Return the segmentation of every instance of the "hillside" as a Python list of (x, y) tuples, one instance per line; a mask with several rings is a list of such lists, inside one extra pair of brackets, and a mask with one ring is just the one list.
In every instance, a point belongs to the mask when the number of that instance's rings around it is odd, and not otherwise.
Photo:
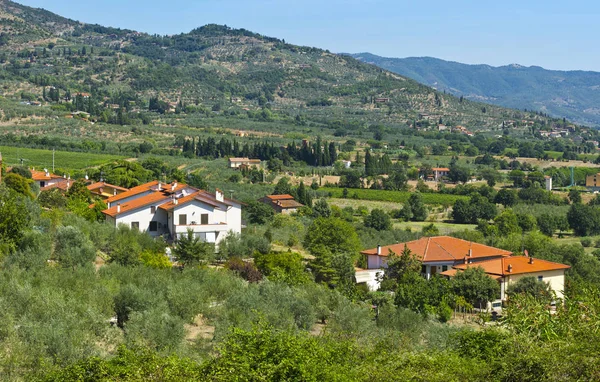
[(469, 65), (427, 57), (395, 58), (386, 58), (367, 53), (352, 54), (352, 56), (364, 62), (375, 64), (380, 67), (410, 78), (437, 89), (470, 99), (494, 104), (506, 107), (535, 110), (560, 118), (565, 117), (576, 122), (593, 126), (600, 126), (600, 73), (587, 71), (554, 71), (535, 66), (528, 67), (517, 65), (494, 67), (487, 65)]
[[(350, 57), (338, 55), (316, 48), (296, 46), (242, 29), (236, 30), (225, 26), (209, 25), (179, 35), (159, 36), (126, 30), (82, 23), (63, 18), (47, 11), (26, 7), (6, 0), (0, 2), (0, 61), (2, 65), (3, 96), (9, 99), (40, 102), (57, 110), (73, 111), (73, 103), (77, 110), (89, 112), (95, 121), (123, 124), (129, 118), (143, 118), (146, 124), (157, 118), (154, 114), (142, 116), (138, 113), (150, 110), (164, 113), (173, 112), (208, 116), (216, 114), (262, 121), (277, 121), (302, 125), (308, 123), (325, 127), (336, 121), (355, 129), (373, 124), (405, 127), (419, 121), (437, 123), (441, 117), (446, 124), (463, 125), (474, 131), (496, 129), (507, 119), (525, 119), (545, 125), (547, 118), (460, 99), (420, 84), (415, 81), (361, 62)], [(76, 93), (88, 93), (91, 99), (76, 100)]]

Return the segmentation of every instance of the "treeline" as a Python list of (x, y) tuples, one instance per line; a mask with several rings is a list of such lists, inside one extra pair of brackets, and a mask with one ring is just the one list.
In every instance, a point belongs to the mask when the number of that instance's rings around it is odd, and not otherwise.
[(174, 143), (181, 144), (183, 155), (189, 157), (217, 158), (226, 157), (246, 157), (254, 159), (267, 160), (278, 159), (282, 161), (284, 165), (290, 165), (293, 160), (300, 161), (312, 166), (331, 166), (337, 159), (337, 149), (334, 142), (322, 141), (320, 137), (316, 138), (315, 142), (311, 144), (307, 141), (303, 141), (300, 146), (293, 142), (284, 147), (278, 147), (272, 142), (265, 141), (252, 144), (246, 143), (242, 145), (237, 141), (224, 138), (218, 141), (211, 137), (205, 139), (195, 138), (190, 139), (184, 138), (180, 138)]

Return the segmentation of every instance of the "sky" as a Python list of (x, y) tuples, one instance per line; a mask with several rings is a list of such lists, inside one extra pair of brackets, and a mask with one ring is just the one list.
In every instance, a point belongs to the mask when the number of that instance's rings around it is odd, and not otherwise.
[(600, 50), (597, 45), (600, 34), (600, 1), (590, 0), (506, 0), (502, 1), (470, 0), (286, 0), (169, 0), (16, 0), (25, 5), (43, 8), (66, 17), (79, 21), (129, 29), (154, 34), (174, 34), (183, 33), (209, 23), (225, 24), (231, 27), (243, 28), (268, 36), (285, 39), (288, 43), (318, 47), (335, 52), (355, 53), (368, 52), (388, 57), (414, 57), (427, 56), (471, 64), (486, 64), (497, 66), (515, 63), (528, 66), (535, 65), (557, 70), (589, 70), (600, 71)]

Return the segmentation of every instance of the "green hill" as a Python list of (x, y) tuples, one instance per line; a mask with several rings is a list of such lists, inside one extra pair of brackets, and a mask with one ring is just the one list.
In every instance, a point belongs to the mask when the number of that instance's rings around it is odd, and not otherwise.
[[(423, 121), (435, 124), (442, 118), (446, 124), (464, 125), (475, 131), (496, 128), (506, 119), (527, 119), (545, 124), (547, 118), (461, 99), (423, 85), (415, 81), (346, 56), (333, 54), (322, 49), (292, 45), (282, 40), (263, 36), (246, 30), (217, 25), (207, 25), (189, 32), (171, 36), (160, 36), (72, 21), (44, 10), (31, 8), (4, 0), (0, 4), (0, 59), (2, 70), (2, 95), (8, 99), (40, 102), (57, 110), (89, 112), (95, 121), (123, 124), (132, 118), (142, 118), (146, 124), (156, 120), (156, 114), (143, 114), (149, 109), (163, 113), (171, 112), (209, 116), (215, 114), (261, 121), (278, 121), (301, 125), (307, 121), (315, 125), (330, 126), (334, 122), (351, 129), (377, 124), (402, 127)], [(79, 100), (76, 93), (88, 93)]]
[(386, 58), (367, 53), (352, 54), (352, 56), (364, 62), (374, 64), (385, 69), (416, 80), (422, 83), (453, 94), (475, 100), (512, 108), (535, 110), (560, 118), (565, 117), (575, 122), (600, 127), (600, 73), (587, 71), (554, 71), (535, 66), (527, 67), (516, 65), (494, 67), (487, 65), (469, 65), (427, 57), (411, 58)]

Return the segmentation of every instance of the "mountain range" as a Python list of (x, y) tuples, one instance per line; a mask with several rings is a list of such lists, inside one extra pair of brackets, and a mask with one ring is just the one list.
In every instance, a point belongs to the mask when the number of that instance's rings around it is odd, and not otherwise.
[(565, 118), (579, 123), (597, 127), (600, 126), (600, 73), (588, 71), (564, 71), (548, 70), (538, 66), (527, 67), (516, 64), (497, 67), (486, 65), (470, 65), (428, 57), (392, 58), (383, 57), (367, 53), (358, 53), (350, 55), (361, 61), (373, 64), (437, 89), (470, 99), (512, 108), (525, 109), (543, 112), (558, 118)]
[[(126, 112), (135, 117), (149, 109), (164, 112), (170, 109), (207, 116), (218, 114), (239, 119), (246, 117), (263, 122), (272, 121), (349, 129), (362, 129), (374, 124), (383, 124), (393, 127), (414, 125), (418, 122), (437, 124), (442, 117), (445, 124), (464, 125), (474, 131), (496, 129), (509, 119), (544, 124), (550, 120), (543, 115), (498, 107), (457, 97), (429, 87), (409, 78), (365, 63), (346, 55), (338, 55), (322, 49), (293, 45), (279, 39), (265, 36), (243, 29), (234, 29), (221, 25), (208, 25), (178, 35), (162, 36), (74, 21), (45, 10), (24, 6), (8, 0), (0, 0), (0, 92), (4, 99), (37, 101), (47, 106), (55, 103), (53, 111), (64, 107), (64, 95), (87, 94), (85, 100), (78, 101), (76, 107), (83, 108), (98, 120), (124, 124), (128, 119), (116, 114)], [(493, 99), (480, 98), (489, 103)]]

